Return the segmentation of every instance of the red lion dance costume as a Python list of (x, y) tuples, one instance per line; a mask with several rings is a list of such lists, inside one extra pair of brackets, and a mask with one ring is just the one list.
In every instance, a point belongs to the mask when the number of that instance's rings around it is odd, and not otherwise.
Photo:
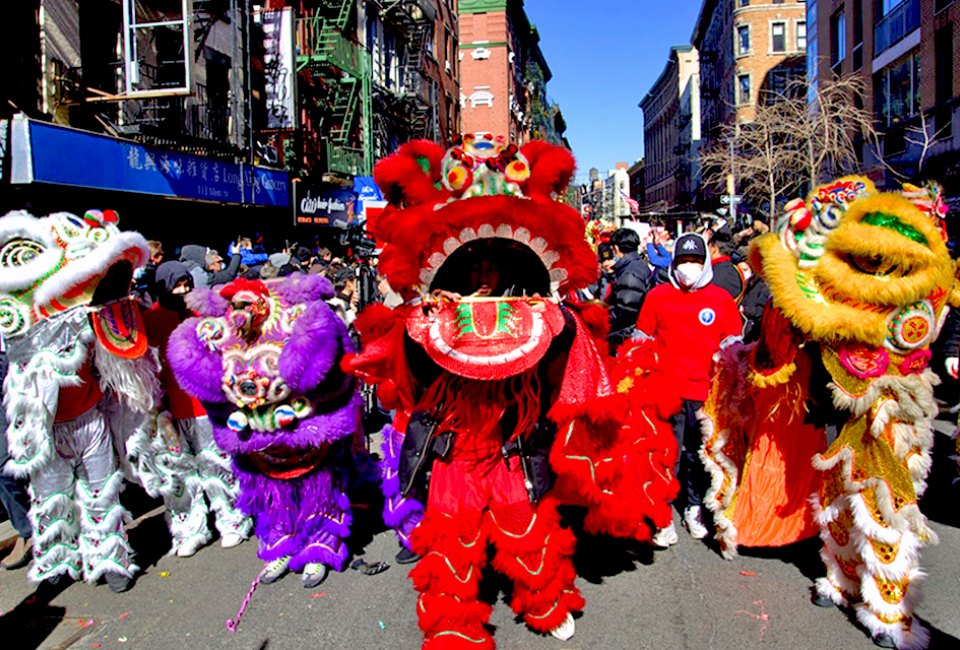
[(493, 648), (493, 639), (485, 628), (491, 608), (478, 600), (478, 587), (489, 544), (495, 547), (491, 565), (513, 581), (512, 608), (533, 630), (566, 639), (573, 634), (573, 614), (585, 605), (574, 583), (574, 534), (560, 525), (557, 504), (573, 502), (591, 506), (585, 527), (648, 540), (648, 519), (661, 526), (670, 518), (669, 501), (677, 487), (659, 456), (674, 440), (667, 427), (622, 427), (623, 396), (617, 392), (586, 322), (604, 322), (607, 315), (564, 303), (561, 297), (596, 280), (597, 259), (584, 238), (584, 223), (576, 211), (552, 198), (563, 192), (573, 175), (574, 161), (568, 150), (534, 141), (520, 149), (488, 136), (468, 136), (448, 153), (431, 142), (411, 142), (376, 167), (375, 177), (391, 204), (371, 227), (383, 248), (379, 267), (408, 303), (394, 310), (373, 306), (357, 319), (364, 351), (345, 360), (346, 368), (380, 387), (381, 399), (399, 411), (394, 428), (404, 437), (398, 465), (401, 496), (419, 499), (426, 506), (424, 518), (412, 532), (411, 548), (423, 557), (410, 574), (420, 595), (417, 610), (426, 648)]

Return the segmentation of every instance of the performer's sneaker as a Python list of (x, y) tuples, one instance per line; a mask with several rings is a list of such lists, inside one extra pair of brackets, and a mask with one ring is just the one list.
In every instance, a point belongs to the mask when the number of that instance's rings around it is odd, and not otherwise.
[(412, 550), (404, 546), (395, 556), (395, 561), (399, 564), (409, 564), (417, 562), (422, 557)]
[(18, 537), (13, 548), (10, 552), (0, 563), (0, 567), (6, 570), (15, 570), (27, 566), (30, 562), (32, 558), (32, 539), (26, 539), (22, 537)]
[(262, 583), (269, 584), (275, 582), (281, 577), (286, 574), (288, 570), (288, 566), (291, 556), (283, 556), (265, 564), (260, 576)]
[(815, 592), (811, 602), (816, 606), (824, 608), (831, 608), (836, 606), (835, 601), (829, 597)]
[(708, 530), (703, 522), (702, 515), (702, 510), (700, 506), (690, 506), (685, 510), (683, 519), (684, 524), (693, 539), (704, 539), (708, 534)]
[(110, 572), (105, 573), (105, 580), (110, 590), (115, 593), (121, 593), (127, 591), (130, 587), (132, 582), (130, 578), (120, 572)]
[(565, 620), (559, 625), (550, 631), (550, 635), (562, 641), (566, 641), (573, 637), (575, 633), (575, 622), (572, 614), (568, 612)]
[(205, 543), (202, 537), (198, 535), (194, 535), (183, 541), (178, 548), (176, 553), (178, 557), (185, 558), (193, 556)]
[(324, 581), (328, 574), (328, 570), (325, 565), (318, 563), (309, 563), (304, 566), (301, 578), (301, 582), (305, 588), (314, 588)]
[(675, 544), (678, 543), (679, 539), (676, 530), (675, 524), (671, 521), (670, 525), (665, 528), (660, 529), (652, 539), (652, 543), (656, 546), (662, 548), (666, 548)]
[(883, 633), (872, 638), (875, 645), (879, 647), (895, 649), (897, 647), (893, 637), (887, 634)]
[(238, 533), (230, 532), (221, 536), (221, 547), (225, 549), (233, 548), (241, 544), (246, 539)]

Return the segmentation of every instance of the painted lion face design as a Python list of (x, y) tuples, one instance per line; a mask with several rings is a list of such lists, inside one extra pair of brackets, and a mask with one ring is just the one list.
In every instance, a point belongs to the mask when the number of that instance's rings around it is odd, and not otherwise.
[(428, 313), (413, 312), (406, 330), (442, 368), (473, 379), (501, 378), (527, 370), (540, 359), (565, 322), (558, 306), (561, 296), (594, 282), (597, 274), (596, 256), (585, 239), (585, 226), (579, 212), (555, 199), (572, 179), (575, 165), (572, 155), (564, 149), (537, 140), (520, 147), (490, 135), (466, 135), (448, 152), (431, 142), (411, 142), (376, 166), (375, 177), (391, 205), (370, 225), (383, 248), (379, 266), (395, 290), (411, 297), (456, 296)]
[(133, 357), (142, 355), (147, 348), (137, 309), (127, 297), (134, 270), (146, 264), (149, 254), (145, 239), (137, 233), (119, 231), (116, 212), (92, 210), (80, 217), (63, 211), (40, 219), (23, 211), (11, 212), (0, 220), (0, 332), (5, 338), (13, 339), (26, 333), (44, 321), (77, 308), (91, 307), (94, 331), (107, 348), (120, 356)]

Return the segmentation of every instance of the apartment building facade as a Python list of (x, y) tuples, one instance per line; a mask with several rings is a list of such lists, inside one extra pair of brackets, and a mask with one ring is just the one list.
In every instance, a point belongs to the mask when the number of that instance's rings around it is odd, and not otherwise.
[(950, 0), (807, 0), (807, 14), (812, 33), (808, 42), (808, 75), (814, 83), (822, 83), (837, 76), (858, 75), (865, 79), (867, 90), (866, 106), (873, 110), (877, 128), (881, 135), (879, 152), (866, 148), (862, 160), (867, 174), (881, 186), (897, 187), (905, 180), (936, 179), (945, 185), (948, 195), (960, 193), (960, 15), (960, 2)]
[(701, 137), (700, 61), (697, 50), (692, 45), (673, 46), (663, 71), (639, 105), (644, 116), (645, 189), (641, 202), (647, 210), (660, 211), (687, 209), (696, 202), (697, 155)]

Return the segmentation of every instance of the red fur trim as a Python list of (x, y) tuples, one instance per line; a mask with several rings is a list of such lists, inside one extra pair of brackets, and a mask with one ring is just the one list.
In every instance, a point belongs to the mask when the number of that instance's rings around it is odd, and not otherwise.
[(378, 385), (380, 400), (386, 408), (412, 410), (414, 403), (414, 388), (404, 351), (404, 323), (408, 307), (401, 307), (391, 310), (381, 305), (371, 305), (360, 314), (355, 323), (363, 341), (363, 351), (345, 355), (341, 363), (341, 368), (368, 383)]
[(419, 626), (426, 636), (430, 636), (444, 630), (459, 630), (474, 638), (484, 634), (483, 625), (489, 618), (492, 609), (490, 605), (471, 599), (464, 600), (445, 594), (423, 594), (418, 601), (417, 609)]
[(608, 308), (602, 303), (598, 301), (569, 304), (572, 309), (576, 311), (590, 335), (592, 336), (599, 351), (604, 351), (608, 349), (607, 338), (609, 331), (609, 315)]
[(560, 194), (569, 184), (574, 175), (576, 167), (575, 159), (569, 150), (540, 140), (533, 140), (521, 147), (521, 152), (527, 159), (532, 173), (524, 185), (524, 190), (527, 195), (541, 195), (549, 197), (553, 193)]
[(353, 324), (359, 335), (363, 338), (376, 338), (386, 335), (394, 326), (398, 320), (397, 315), (403, 312), (397, 312), (387, 307), (380, 303), (373, 303), (365, 308), (357, 317)]
[[(439, 181), (440, 165), (444, 152), (440, 146), (430, 141), (421, 140), (410, 142), (404, 145), (394, 154), (380, 161), (374, 169), (375, 180), (383, 192), (387, 201), (396, 206), (411, 206), (439, 201), (445, 193), (434, 185)], [(395, 214), (381, 213), (378, 219), (376, 236), (381, 237), (388, 237), (387, 224)], [(417, 159), (426, 158), (429, 164), (429, 172), (425, 172)]]
[(534, 618), (529, 615), (525, 616), (525, 623), (532, 629), (541, 633), (548, 633), (557, 627), (565, 620), (568, 613), (582, 611), (585, 606), (585, 601), (578, 591), (574, 590), (574, 592), (561, 594), (559, 605), (548, 615), (541, 618)]
[(219, 291), (220, 295), (230, 301), (239, 291), (250, 291), (261, 297), (267, 296), (269, 292), (265, 284), (259, 280), (250, 280), (242, 277), (234, 280)]

